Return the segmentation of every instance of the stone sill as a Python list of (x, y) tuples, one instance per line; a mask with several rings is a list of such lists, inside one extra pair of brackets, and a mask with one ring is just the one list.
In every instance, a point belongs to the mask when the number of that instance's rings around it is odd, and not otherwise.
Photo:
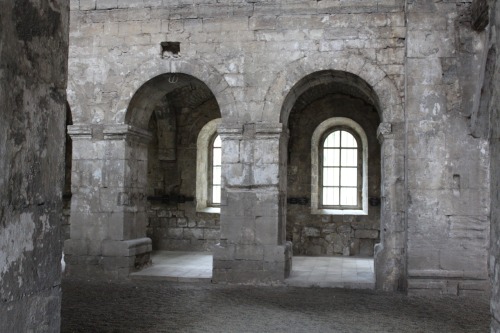
[(327, 209), (312, 209), (311, 214), (324, 215), (368, 215), (368, 212), (364, 210), (347, 210)]
[(218, 207), (205, 207), (207, 208), (203, 208), (197, 209), (198, 214), (199, 213), (203, 213), (216, 214), (220, 214), (220, 208)]

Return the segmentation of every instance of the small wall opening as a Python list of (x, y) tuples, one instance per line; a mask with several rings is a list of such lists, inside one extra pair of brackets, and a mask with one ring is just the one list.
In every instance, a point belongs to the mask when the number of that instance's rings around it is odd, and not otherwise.
[(161, 49), (161, 56), (162, 58), (175, 57), (179, 57), (180, 55), (180, 42), (170, 42), (166, 41), (160, 43)]

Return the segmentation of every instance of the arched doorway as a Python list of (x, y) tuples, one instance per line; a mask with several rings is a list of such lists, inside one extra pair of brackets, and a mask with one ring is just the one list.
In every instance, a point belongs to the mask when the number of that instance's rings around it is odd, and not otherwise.
[[(219, 200), (213, 198), (213, 188), (220, 188), (220, 151), (220, 145), (217, 146), (217, 125), (221, 116), (219, 105), (210, 89), (200, 80), (190, 75), (179, 73), (158, 75), (140, 87), (133, 97), (126, 115), (126, 122), (131, 125), (140, 127), (152, 135), (148, 143), (136, 148), (136, 155), (146, 157), (146, 163), (138, 163), (137, 174), (146, 176), (143, 184), (145, 196), (141, 203), (146, 213), (145, 233), (152, 241), (152, 251), (182, 251), (182, 256), (186, 257), (185, 252), (210, 252), (220, 237), (220, 217)], [(161, 257), (165, 265), (173, 264), (168, 260), (179, 259), (176, 255), (163, 253)], [(201, 261), (210, 264), (205, 270), (211, 275), (211, 261), (206, 258)], [(205, 203), (200, 206), (200, 192), (204, 193)], [(199, 149), (206, 150), (205, 154), (200, 154)]]
[[(213, 175), (209, 172), (206, 160), (204, 164), (204, 171), (199, 167), (198, 148), (207, 150), (206, 155), (210, 157), (210, 147), (217, 131), (217, 126), (208, 126), (211, 131), (202, 135), (207, 144), (198, 143), (198, 138), (206, 125), (221, 117), (219, 106), (213, 94), (203, 82), (187, 74), (165, 74), (154, 78), (141, 87), (132, 100), (129, 112), (135, 109), (138, 114), (131, 114), (127, 121), (142, 124), (149, 115), (148, 130), (153, 136), (147, 147), (147, 181), (146, 190), (147, 220), (146, 235), (152, 239), (153, 250), (184, 251), (208, 251), (218, 241), (220, 233), (218, 204), (211, 201), (208, 206), (215, 209), (207, 209), (207, 204), (201, 207), (197, 203), (198, 192), (211, 192), (206, 189), (213, 184)], [(197, 176), (198, 172), (203, 175), (203, 181)]]
[[(357, 76), (346, 72), (334, 71), (321, 71), (309, 75), (300, 80), (293, 89), (299, 92), (289, 114), (288, 123), (289, 132), (287, 173), (288, 177), (287, 240), (293, 242), (294, 255), (316, 255), (373, 256), (374, 245), (379, 242), (380, 218), (380, 147), (376, 133), (380, 122), (376, 97), (369, 86)], [(325, 140), (328, 134), (336, 135), (338, 131), (340, 144), (325, 148)], [(342, 147), (341, 143), (348, 139), (340, 139), (343, 132), (345, 137), (352, 134), (356, 148)], [(349, 154), (354, 154), (353, 161), (346, 160)]]
[[(389, 105), (396, 99), (393, 88), (382, 93), (383, 97), (392, 96), (383, 103), (379, 102), (379, 91), (381, 87), (392, 87), (387, 78), (377, 79), (376, 90), (360, 76), (341, 70), (321, 70), (297, 79), (288, 91), (283, 103), (280, 120), (289, 130), (289, 144), (280, 148), (287, 153), (287, 199), (287, 238), (297, 243), (294, 247), (295, 254), (324, 255), (356, 255), (375, 256), (375, 272), (377, 289), (397, 289), (404, 288), (402, 283), (404, 264), (401, 260), (399, 247), (404, 235), (400, 226), (401, 218), (397, 212), (397, 206), (402, 197), (396, 198), (392, 196), (402, 190), (401, 184), (395, 176), (398, 172), (397, 165), (402, 155), (394, 149), (403, 145), (394, 146), (401, 138), (393, 134), (391, 124), (380, 121), (394, 118), (394, 110), (398, 109)], [(364, 194), (357, 212), (347, 212), (351, 207), (321, 207), (329, 204), (321, 200), (323, 193), (321, 175), (323, 171), (321, 148), (326, 135), (335, 129), (338, 120), (344, 118), (359, 126), (366, 135), (368, 143), (368, 161), (361, 160), (359, 168), (368, 170), (366, 179), (358, 179), (360, 187), (359, 192)], [(340, 128), (344, 128), (359, 137), (354, 127), (340, 120)], [(316, 142), (312, 142), (315, 132), (326, 123), (330, 123), (318, 137)], [(295, 72), (300, 72), (306, 64), (297, 63)], [(318, 149), (319, 154), (313, 157), (313, 148)], [(362, 182), (366, 181), (366, 192), (364, 192)], [(286, 82), (291, 82), (289, 75)], [(393, 152), (388, 156), (387, 151)], [(297, 260), (293, 260), (296, 267)]]

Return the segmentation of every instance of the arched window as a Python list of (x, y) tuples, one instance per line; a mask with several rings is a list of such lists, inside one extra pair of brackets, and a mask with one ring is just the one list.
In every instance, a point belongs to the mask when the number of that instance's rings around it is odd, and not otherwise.
[(219, 135), (217, 135), (212, 139), (210, 165), (211, 170), (209, 172), (210, 178), (208, 192), (210, 196), (209, 199), (210, 206), (214, 207), (220, 205), (221, 193), (221, 140)]
[(311, 186), (311, 210), (313, 214), (341, 214), (364, 215), (368, 213), (368, 200), (367, 196), (368, 180), (368, 146), (366, 134), (360, 125), (348, 118), (337, 117), (327, 119), (316, 128), (312, 136), (311, 159), (312, 163)]
[(321, 185), (321, 205), (323, 208), (352, 209), (361, 209), (361, 179), (362, 161), (360, 151), (360, 145), (356, 135), (347, 129), (340, 128), (336, 128), (327, 134), (323, 141), (321, 159), (321, 175), (320, 179)]
[(221, 191), (221, 141), (220, 137), (217, 133), (217, 127), (221, 121), (220, 117), (207, 123), (201, 130), (198, 136), (197, 143), (196, 190), (196, 207), (198, 212), (216, 213), (220, 213)]

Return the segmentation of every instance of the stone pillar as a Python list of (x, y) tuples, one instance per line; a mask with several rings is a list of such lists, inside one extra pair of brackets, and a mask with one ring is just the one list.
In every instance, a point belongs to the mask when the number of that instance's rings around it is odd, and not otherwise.
[(405, 290), (406, 284), (405, 233), (404, 198), (404, 142), (402, 139), (402, 133), (398, 133), (391, 123), (381, 123), (377, 131), (377, 135), (381, 145), (381, 168), (382, 172), (381, 191), (381, 220), (380, 231), (381, 239), (379, 244), (376, 243), (374, 257), (375, 265), (376, 287), (379, 290), (393, 291), (400, 290)]
[(500, 66), (500, 34), (497, 32), (500, 27), (500, 6), (497, 2), (493, 2), (491, 9), (491, 32), (497, 30), (496, 37), (492, 42), (496, 47), (496, 52), (491, 51), (490, 61), (494, 64), (490, 68), (496, 68), (495, 72), (489, 74), (492, 76), (490, 87), (485, 87), (488, 92), (485, 96), (492, 96), (490, 100), (484, 102), (488, 103), (489, 108), (490, 130), (490, 176), (491, 182), (490, 186), (491, 210), (491, 229), (490, 242), (489, 263), (491, 286), (491, 313), (492, 317), (491, 324), (491, 333), (500, 333), (500, 125), (500, 110), (498, 106), (500, 103), (500, 74), (498, 70)]
[(280, 145), (285, 141), (282, 124), (223, 124), (218, 128), (222, 141), (223, 195), (221, 207), (221, 242), (214, 250), (213, 282), (234, 283), (280, 283), (289, 275), (291, 247), (285, 243), (285, 197), (280, 180), (283, 169), (280, 165)]
[(0, 210), (0, 332), (59, 332), (61, 323), (61, 241), (62, 198), (64, 175), (65, 121), (65, 109), (67, 78), (69, 14), (69, 1), (58, 0), (50, 1), (35, 1), (1, 0), (0, 5)]
[(150, 138), (149, 133), (128, 125), (118, 125), (101, 128), (84, 125), (75, 125), (67, 127), (73, 141), (73, 158), (70, 239), (65, 242), (65, 252), (67, 265), (67, 274), (92, 277), (99, 276), (110, 278), (126, 276), (150, 261), (149, 254), (152, 249), (151, 240), (145, 237), (147, 220), (145, 194), (147, 183), (147, 143)]

